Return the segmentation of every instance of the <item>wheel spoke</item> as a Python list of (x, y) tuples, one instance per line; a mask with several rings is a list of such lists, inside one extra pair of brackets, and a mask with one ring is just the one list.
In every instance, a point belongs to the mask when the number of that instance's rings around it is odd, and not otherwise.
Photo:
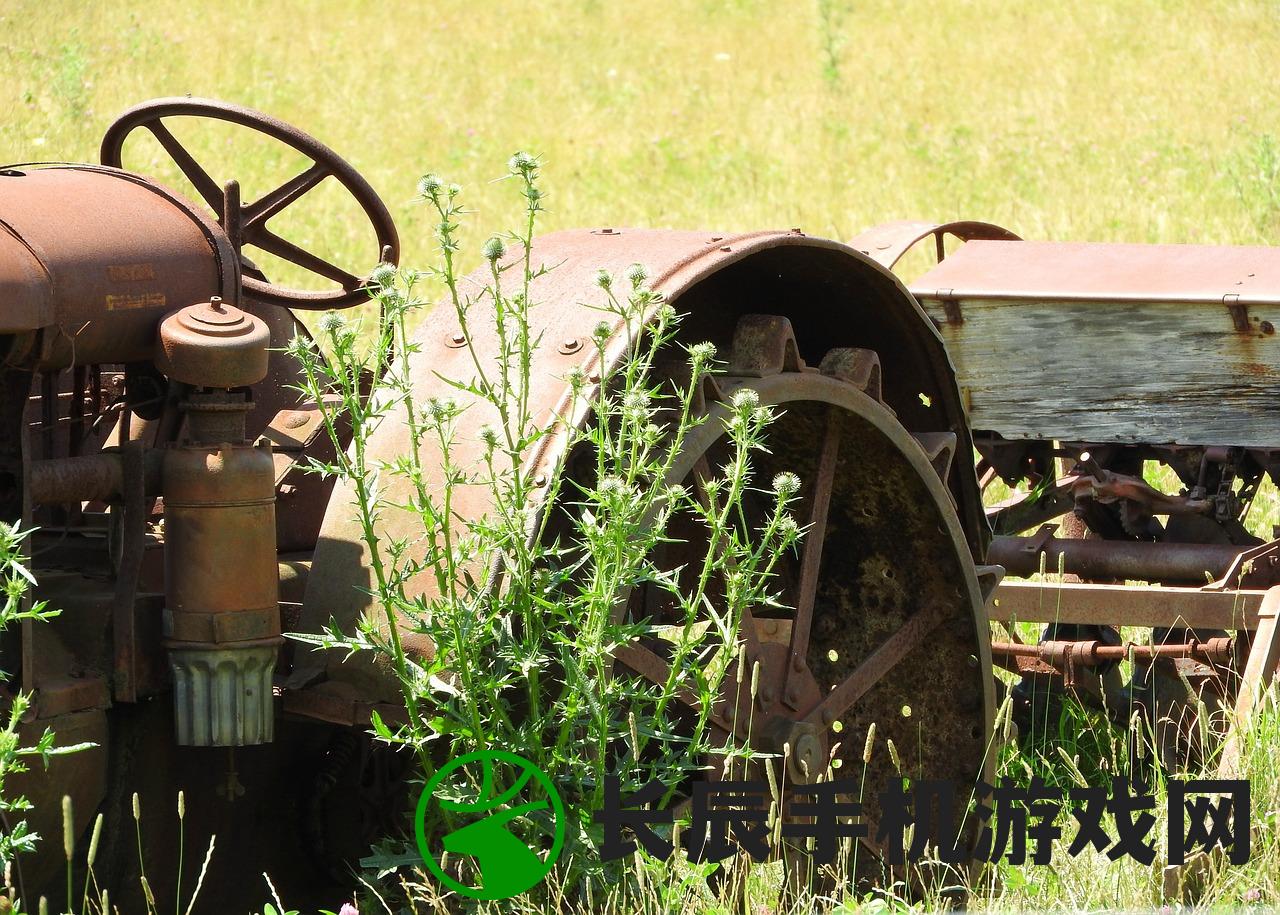
[(243, 208), (243, 226), (246, 237), (251, 237), (255, 230), (317, 185), (331, 173), (322, 163), (315, 163), (308, 169)]
[(945, 608), (937, 606), (930, 606), (912, 613), (902, 627), (884, 641), (840, 684), (804, 716), (805, 720), (824, 726), (844, 716), (854, 704), (925, 639), (945, 619)]
[(362, 281), (358, 278), (312, 253), (301, 248), (271, 232), (263, 226), (259, 225), (252, 239), (248, 242), (287, 261), (340, 284), (345, 289), (349, 291), (358, 288)]
[(829, 412), (810, 502), (808, 524), (805, 535), (796, 607), (789, 648), (788, 676), (804, 668), (808, 645), (817, 590), (829, 510), (838, 459), (842, 427), (842, 412), (834, 407)]
[(206, 202), (221, 219), (224, 200), (222, 190), (219, 186), (168, 129), (158, 119), (145, 125)]
[[(613, 657), (638, 675), (660, 687), (665, 687), (669, 680), (670, 667), (667, 661), (648, 648), (633, 642), (617, 646), (613, 652)], [(674, 697), (694, 711), (700, 712), (703, 707), (702, 699), (691, 687), (683, 686), (675, 690)], [(713, 713), (708, 719), (727, 731), (733, 732), (734, 727), (721, 716)]]

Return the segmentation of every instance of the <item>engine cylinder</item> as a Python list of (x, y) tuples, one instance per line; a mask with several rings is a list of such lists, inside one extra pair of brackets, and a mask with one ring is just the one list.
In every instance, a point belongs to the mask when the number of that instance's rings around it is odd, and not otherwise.
[(273, 736), (272, 678), (279, 644), (278, 571), (275, 544), (275, 472), (269, 444), (255, 445), (237, 441), (203, 441), (201, 431), (225, 432), (228, 415), (242, 418), (245, 405), (240, 394), (193, 394), (187, 410), (192, 439), (165, 451), (162, 473), (165, 515), (166, 636), (174, 682), (177, 743), (190, 746), (240, 746), (269, 742)]
[(273, 673), (281, 639), (276, 548), (275, 471), (269, 441), (245, 442), (245, 418), (250, 406), (243, 392), (226, 389), (253, 384), (266, 374), (269, 335), (263, 322), (215, 298), (210, 303), (189, 305), (169, 315), (160, 326), (156, 365), (174, 381), (193, 386), (185, 400), (186, 432), (181, 442), (166, 449), (161, 471), (165, 525), (165, 632), (174, 684), (176, 742), (190, 746), (241, 746), (270, 742), (274, 728)]

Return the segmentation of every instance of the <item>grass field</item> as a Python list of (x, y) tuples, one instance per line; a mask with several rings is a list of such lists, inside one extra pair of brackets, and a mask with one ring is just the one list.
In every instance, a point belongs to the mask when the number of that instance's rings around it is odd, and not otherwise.
[[(1280, 108), (1275, 99), (1280, 9), (1274, 2), (949, 2), (704, 0), (384, 3), (362, 2), (268, 3), (159, 0), (144, 4), (0, 0), (0, 161), (95, 161), (102, 132), (119, 111), (151, 97), (189, 94), (233, 101), (269, 112), (310, 132), (348, 158), (379, 190), (396, 216), (408, 264), (427, 259), (430, 231), (425, 210), (410, 203), (418, 175), (431, 170), (465, 186), (479, 232), (504, 228), (506, 190), (490, 182), (515, 149), (541, 155), (549, 194), (544, 229), (592, 225), (750, 229), (798, 226), (812, 234), (845, 239), (889, 219), (985, 218), (1031, 238), (1272, 244), (1280, 233)], [(1158, 906), (1159, 872), (1087, 854), (1046, 869), (1001, 869), (977, 904), (995, 910)], [(1270, 746), (1280, 741), (1280, 717), (1273, 706), (1258, 725), (1251, 761), (1255, 810), (1272, 834), (1256, 847), (1253, 865), (1215, 877), (1207, 902), (1223, 906), (1280, 903), (1280, 854), (1274, 836), (1280, 791)], [(281, 234), (363, 271), (377, 259), (371, 232), (336, 187), (325, 185), (272, 226)], [(301, 170), (300, 161), (224, 127), (189, 124), (174, 129), (219, 180), (239, 178), (249, 200)], [(177, 184), (159, 149), (143, 140), (128, 150), (127, 166)], [(269, 273), (288, 279), (293, 274), (263, 258)]]

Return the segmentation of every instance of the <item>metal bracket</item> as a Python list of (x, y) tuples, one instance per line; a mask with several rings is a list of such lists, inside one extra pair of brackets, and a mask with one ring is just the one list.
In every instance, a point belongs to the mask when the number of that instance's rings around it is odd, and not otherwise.
[(1231, 293), (1223, 296), (1223, 303), (1227, 308), (1232, 320), (1234, 329), (1238, 332), (1248, 332), (1250, 329), (1247, 305), (1241, 303), (1239, 294)]

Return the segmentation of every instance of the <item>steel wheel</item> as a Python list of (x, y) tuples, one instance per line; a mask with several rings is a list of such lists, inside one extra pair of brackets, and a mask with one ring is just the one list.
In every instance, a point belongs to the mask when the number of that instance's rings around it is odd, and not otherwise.
[[(912, 436), (880, 400), (880, 364), (875, 352), (847, 349), (829, 351), (818, 369), (801, 363), (786, 318), (748, 315), (737, 326), (728, 377), (719, 377), (705, 407), (710, 419), (691, 435), (674, 478), (696, 490), (718, 464), (727, 401), (736, 390), (749, 387), (779, 414), (769, 431), (769, 451), (756, 459), (756, 480), (767, 481), (777, 472), (794, 471), (801, 478), (798, 521), (810, 527), (796, 555), (784, 559), (778, 581), (787, 610), (745, 611), (739, 631), (743, 677), (730, 673), (716, 708), (713, 726), (758, 751), (787, 756), (786, 767), (775, 761), (774, 779), (782, 788), (784, 818), (794, 820), (789, 808), (801, 784), (832, 778), (851, 778), (861, 787), (870, 840), (863, 844), (859, 871), (882, 878), (881, 846), (873, 840), (881, 817), (878, 794), (892, 777), (954, 780), (961, 795), (988, 771), (994, 706), (989, 643), (979, 582), (954, 507), (943, 483), (956, 439), (949, 432)], [(629, 670), (660, 684), (668, 671), (664, 643), (654, 638), (620, 648), (617, 659)], [(670, 533), (686, 540), (665, 546), (658, 562), (674, 570), (707, 550), (705, 535), (691, 523)], [(629, 596), (628, 612), (662, 625), (664, 607), (644, 591)], [(825, 884), (800, 854), (788, 854), (794, 871), (813, 887)], [(863, 752), (872, 726), (876, 737), (864, 775)], [(746, 686), (758, 664), (758, 688), (754, 698)], [(892, 739), (901, 768), (892, 761), (886, 741)], [(713, 763), (710, 778), (723, 777)]]

